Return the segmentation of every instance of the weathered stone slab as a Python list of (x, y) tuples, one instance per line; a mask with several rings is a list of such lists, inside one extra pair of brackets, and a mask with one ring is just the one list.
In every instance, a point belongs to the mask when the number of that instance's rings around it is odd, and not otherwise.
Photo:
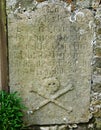
[(13, 12), (9, 10), (8, 17), (8, 29), (9, 51), (9, 84), (12, 91), (18, 91), (22, 96), (26, 106), (28, 107), (28, 111), (26, 112), (25, 121), (28, 124), (59, 124), (74, 123), (87, 122), (90, 117), (89, 109), (90, 99), (91, 75), (92, 44), (93, 36), (93, 28), (92, 30), (93, 18), (92, 13), (88, 10), (82, 10), (71, 14), (68, 9), (63, 2), (57, 2), (53, 3), (45, 2), (46, 3), (39, 4), (35, 10), (30, 12), (26, 11), (24, 12), (20, 7)]

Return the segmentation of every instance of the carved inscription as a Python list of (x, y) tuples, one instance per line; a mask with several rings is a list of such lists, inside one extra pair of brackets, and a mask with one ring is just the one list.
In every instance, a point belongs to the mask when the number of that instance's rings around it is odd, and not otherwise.
[(90, 116), (89, 111), (90, 87), (91, 68), (92, 48), (91, 44), (93, 35), (93, 29), (89, 28), (89, 22), (88, 15), (93, 20), (91, 12), (87, 10), (82, 10), (83, 15), (83, 21), (80, 21), (81, 13), (75, 14), (76, 20), (72, 22), (70, 19), (71, 15), (58, 1), (57, 4), (51, 3), (35, 10), (34, 12), (30, 12), (31, 18), (27, 20), (24, 16), (22, 19), (17, 19), (14, 15), (14, 19), (8, 18), (13, 22), (8, 22), (9, 28), (8, 26), (9, 44), (9, 70), (11, 91), (19, 91), (22, 96), (26, 106), (28, 107), (32, 114), (26, 114), (25, 121), (29, 124), (51, 124), (72, 123), (76, 123), (86, 121), (88, 121)]

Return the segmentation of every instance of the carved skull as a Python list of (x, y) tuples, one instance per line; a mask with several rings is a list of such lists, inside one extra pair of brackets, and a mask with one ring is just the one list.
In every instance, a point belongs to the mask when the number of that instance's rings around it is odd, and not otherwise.
[(57, 91), (58, 91), (60, 84), (58, 80), (54, 77), (50, 78), (48, 78), (44, 79), (43, 86), (44, 86), (47, 93), (52, 94), (53, 94)]

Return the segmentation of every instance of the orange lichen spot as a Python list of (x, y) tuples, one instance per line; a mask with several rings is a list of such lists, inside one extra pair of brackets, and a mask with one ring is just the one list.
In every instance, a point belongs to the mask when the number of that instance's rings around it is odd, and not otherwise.
[(72, 3), (73, 0), (67, 0), (67, 3), (70, 3), (68, 4)]
[(71, 12), (75, 11), (76, 7), (76, 5), (72, 4), (71, 7)]

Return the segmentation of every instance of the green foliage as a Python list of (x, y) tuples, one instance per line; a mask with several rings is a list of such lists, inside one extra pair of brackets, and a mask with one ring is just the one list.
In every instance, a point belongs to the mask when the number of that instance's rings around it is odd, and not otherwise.
[(20, 130), (22, 128), (23, 124), (22, 116), (23, 118), (23, 112), (21, 111), (24, 107), (25, 108), (22, 104), (21, 102), (21, 98), (18, 96), (17, 92), (11, 93), (12, 94), (7, 93), (4, 91), (0, 91), (0, 130)]

